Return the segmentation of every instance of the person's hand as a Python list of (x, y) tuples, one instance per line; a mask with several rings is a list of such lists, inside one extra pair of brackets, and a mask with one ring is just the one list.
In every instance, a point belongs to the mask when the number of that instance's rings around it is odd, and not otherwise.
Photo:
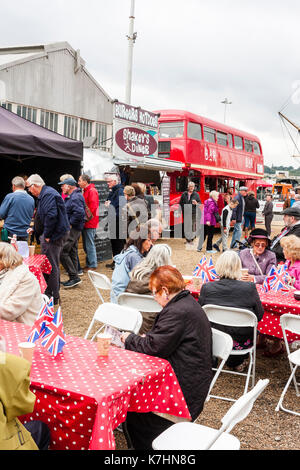
[(226, 234), (227, 232), (227, 228), (223, 228), (224, 233)]
[(46, 238), (44, 239), (48, 244), (50, 242), (50, 238)]
[(196, 200), (193, 200), (192, 203), (193, 205), (197, 205), (198, 204)]
[(126, 340), (131, 333), (127, 332), (126, 332), (122, 334), (121, 336), (121, 340), (124, 344)]
[(247, 274), (243, 274), (241, 280), (247, 282), (254, 282), (254, 275), (250, 275), (248, 272)]
[(207, 222), (206, 225), (210, 226), (210, 222)]
[(109, 201), (105, 201), (105, 203), (104, 203), (106, 207), (110, 207), (109, 206), (111, 202), (112, 201), (107, 200)]
[(29, 234), (32, 234), (34, 230), (32, 230), (34, 229), (29, 227), (27, 230), (28, 235)]

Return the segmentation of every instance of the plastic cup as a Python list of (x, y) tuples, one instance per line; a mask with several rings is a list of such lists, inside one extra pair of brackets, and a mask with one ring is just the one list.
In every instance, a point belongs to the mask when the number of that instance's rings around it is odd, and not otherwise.
[(97, 335), (97, 341), (98, 355), (101, 356), (108, 356), (109, 352), (110, 344), (111, 344), (112, 336), (108, 334), (104, 333), (100, 333), (102, 334)]
[(30, 246), (29, 247), (29, 256), (34, 256), (35, 252), (35, 247), (36, 246), (32, 245)]
[(242, 275), (242, 276), (245, 275), (249, 274), (248, 273), (248, 269), (247, 268), (243, 268), (241, 269)]
[(19, 352), (20, 352), (20, 356), (32, 363), (33, 355), (34, 353), (35, 343), (27, 342), (23, 342), (18, 344)]

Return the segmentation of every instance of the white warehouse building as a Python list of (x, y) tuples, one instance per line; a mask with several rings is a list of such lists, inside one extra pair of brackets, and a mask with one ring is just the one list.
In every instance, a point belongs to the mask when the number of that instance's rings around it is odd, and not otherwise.
[(13, 112), (37, 124), (70, 138), (83, 141), (88, 146), (92, 142), (94, 146), (103, 150), (111, 151), (112, 135), (113, 107), (112, 100), (109, 96), (86, 69), (85, 62), (80, 56), (80, 52), (75, 50), (66, 42), (61, 42), (45, 45), (0, 48), (0, 105)]

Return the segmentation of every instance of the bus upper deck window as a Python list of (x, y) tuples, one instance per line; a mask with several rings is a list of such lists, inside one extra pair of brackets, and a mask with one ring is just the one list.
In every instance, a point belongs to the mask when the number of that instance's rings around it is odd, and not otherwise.
[(227, 134), (219, 131), (217, 133), (217, 142), (218, 144), (223, 146), (227, 146)]
[(216, 139), (215, 138), (216, 131), (214, 129), (204, 126), (203, 128), (204, 136), (204, 140), (211, 143), (215, 143)]
[(227, 136), (228, 142), (228, 146), (231, 148), (233, 148), (233, 139), (231, 134), (228, 134)]
[(253, 152), (252, 142), (246, 139), (245, 140), (245, 151), (251, 153)]
[(202, 139), (201, 125), (197, 123), (192, 122), (188, 122), (187, 133), (188, 138), (199, 140), (203, 140)]
[(159, 137), (162, 138), (174, 138), (183, 137), (184, 128), (184, 124), (183, 120), (178, 122), (166, 122), (160, 123), (159, 128)]
[(235, 149), (240, 150), (244, 149), (243, 148), (243, 140), (242, 138), (238, 136), (234, 136), (234, 145)]
[(259, 144), (257, 142), (253, 142), (253, 150), (256, 155), (261, 155)]

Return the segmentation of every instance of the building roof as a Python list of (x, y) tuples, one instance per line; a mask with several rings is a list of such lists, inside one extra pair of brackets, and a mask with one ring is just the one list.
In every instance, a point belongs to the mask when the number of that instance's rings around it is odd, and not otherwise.
[(68, 42), (58, 42), (45, 45), (40, 45), (20, 46), (0, 48), (0, 71), (34, 60), (47, 56), (48, 54), (63, 50), (67, 50), (73, 56), (77, 63), (76, 68), (82, 68), (87, 75), (102, 93), (106, 96), (109, 101), (113, 99), (107, 94), (96, 80), (92, 76), (85, 67), (86, 63), (80, 55), (80, 51), (73, 49)]

